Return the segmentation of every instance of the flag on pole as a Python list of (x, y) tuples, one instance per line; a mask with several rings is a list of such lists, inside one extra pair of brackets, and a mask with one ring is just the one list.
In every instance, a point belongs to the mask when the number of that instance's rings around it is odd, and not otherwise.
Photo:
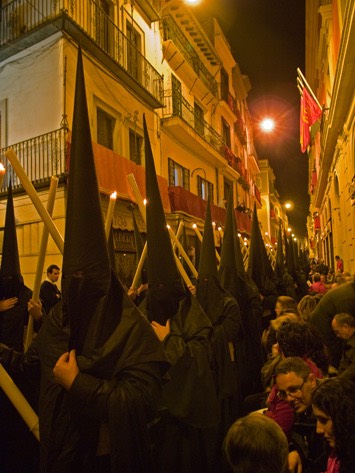
[(303, 87), (303, 91), (301, 96), (300, 119), (300, 136), (301, 150), (304, 154), (311, 141), (310, 128), (322, 115), (322, 110), (314, 99), (305, 87)]

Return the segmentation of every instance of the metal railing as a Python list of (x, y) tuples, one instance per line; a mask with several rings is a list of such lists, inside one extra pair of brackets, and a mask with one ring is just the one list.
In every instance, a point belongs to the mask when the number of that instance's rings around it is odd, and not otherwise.
[(193, 108), (185, 98), (178, 94), (175, 94), (169, 90), (164, 92), (164, 99), (163, 118), (168, 118), (173, 116), (177, 116), (183, 120), (188, 125), (205, 141), (211, 145), (219, 154), (225, 158), (225, 144), (221, 136), (204, 120), (196, 114)]
[(134, 43), (129, 40), (100, 6), (92, 0), (32, 0), (28, 3), (24, 0), (14, 0), (1, 7), (0, 38), (0, 47), (8, 44), (36, 29), (61, 17), (67, 17), (76, 24), (104, 51), (138, 83), (160, 102), (162, 102), (163, 94), (163, 78), (136, 47)]
[(171, 39), (178, 48), (198, 76), (214, 96), (218, 97), (218, 85), (216, 80), (203, 63), (196, 52), (193, 45), (189, 42), (171, 16), (170, 15), (163, 18), (162, 22), (163, 28), (163, 38), (165, 41)]
[(66, 129), (62, 128), (57, 130), (0, 149), (0, 161), (4, 166), (6, 171), (0, 192), (6, 191), (11, 181), (13, 188), (18, 188), (22, 185), (11, 165), (5, 156), (5, 152), (12, 147), (29, 179), (35, 184), (49, 182), (51, 176), (64, 177), (66, 172), (67, 150), (68, 145)]

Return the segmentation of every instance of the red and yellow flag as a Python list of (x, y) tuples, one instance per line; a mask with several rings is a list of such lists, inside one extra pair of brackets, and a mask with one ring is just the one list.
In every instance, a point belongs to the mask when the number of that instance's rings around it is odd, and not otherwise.
[(311, 138), (310, 131), (310, 127), (320, 118), (322, 114), (322, 110), (304, 86), (303, 91), (301, 98), (300, 119), (300, 135), (301, 151), (305, 152), (307, 148), (310, 143)]

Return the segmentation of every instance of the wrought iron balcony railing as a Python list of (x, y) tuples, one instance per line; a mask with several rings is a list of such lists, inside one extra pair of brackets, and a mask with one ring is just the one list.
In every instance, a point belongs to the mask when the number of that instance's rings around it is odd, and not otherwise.
[(0, 192), (6, 191), (11, 181), (13, 188), (17, 188), (21, 187), (21, 183), (9, 162), (5, 156), (5, 152), (11, 147), (16, 154), (29, 179), (35, 184), (49, 182), (51, 176), (64, 177), (66, 172), (66, 167), (67, 147), (68, 147), (66, 130), (62, 128), (46, 134), (41, 135), (5, 148), (0, 148), (0, 160), (4, 166), (6, 171)]
[(184, 97), (178, 94), (175, 94), (171, 91), (165, 91), (164, 96), (164, 101), (163, 118), (168, 118), (173, 116), (177, 116), (183, 120), (188, 125), (205, 141), (211, 145), (219, 154), (225, 158), (225, 144), (221, 136), (203, 119), (196, 114), (193, 108)]
[(164, 41), (171, 39), (187, 61), (204, 84), (214, 96), (218, 97), (218, 83), (200, 59), (193, 46), (182, 32), (171, 16), (167, 16), (162, 19), (163, 31), (163, 37)]
[(20, 38), (51, 23), (56, 24), (59, 29), (63, 28), (62, 23), (57, 21), (66, 18), (75, 24), (92, 40), (117, 64), (128, 73), (131, 78), (147, 91), (161, 103), (163, 98), (163, 78), (136, 47), (134, 43), (129, 40), (101, 7), (94, 0), (36, 0), (32, 2), (25, 2), (21, 0), (14, 0), (2, 6), (1, 10), (0, 33), (0, 48), (11, 43)]

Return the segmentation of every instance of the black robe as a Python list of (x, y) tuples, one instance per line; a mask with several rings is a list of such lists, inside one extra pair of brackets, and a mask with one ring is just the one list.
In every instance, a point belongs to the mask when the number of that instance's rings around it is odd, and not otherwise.
[[(132, 303), (132, 307), (126, 307), (119, 319), (116, 329), (98, 352), (92, 355), (91, 360), (79, 355), (78, 360), (80, 371), (69, 392), (54, 382), (53, 367), (60, 356), (67, 351), (69, 336), (69, 327), (62, 319), (61, 302), (53, 308), (27, 353), (22, 355), (1, 344), (0, 351), (0, 360), (7, 368), (16, 372), (23, 371), (32, 379), (37, 375), (39, 368), (41, 375), (39, 410), (41, 445), (41, 473), (69, 473), (92, 472), (98, 443), (100, 424), (107, 423), (109, 428), (111, 449), (111, 473), (152, 471), (148, 425), (154, 418), (156, 409), (160, 399), (162, 375), (169, 367), (159, 341), (150, 325)], [(97, 375), (88, 374), (96, 371)]]
[(212, 332), (212, 326), (197, 300), (188, 293), (179, 303), (175, 314), (170, 320), (170, 333), (162, 342), (171, 367), (168, 373), (171, 380), (163, 386), (163, 408), (161, 412), (161, 421), (156, 425), (155, 432), (156, 455), (157, 459), (156, 471), (160, 473), (187, 473), (199, 471), (209, 471), (209, 439), (204, 438), (205, 433), (217, 426), (219, 417), (217, 397), (210, 365), (211, 360), (210, 339)]

